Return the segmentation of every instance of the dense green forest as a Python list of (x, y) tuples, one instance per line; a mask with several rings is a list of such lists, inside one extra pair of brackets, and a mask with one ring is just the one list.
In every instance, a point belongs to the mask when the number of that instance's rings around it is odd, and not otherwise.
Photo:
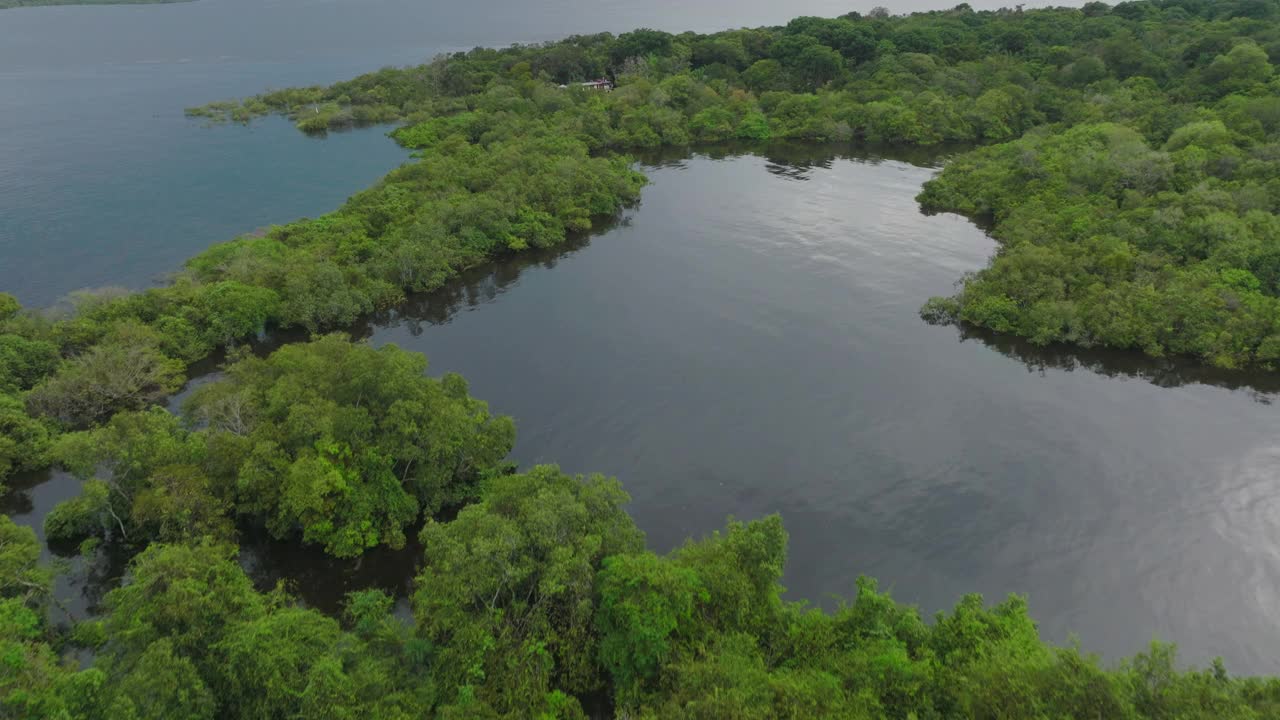
[[(923, 315), (1031, 338), (1193, 356), (1219, 366), (1269, 365), (1280, 357), (1280, 258), (1275, 211), (1280, 205), (1280, 105), (1271, 60), (1280, 56), (1280, 2), (1177, 0), (1027, 11), (953, 10), (894, 17), (885, 11), (705, 35), (643, 31), (449, 55), (419, 67), (385, 70), (329, 87), (286, 90), (188, 111), (214, 120), (287, 113), (307, 133), (389, 121), (416, 158), (332, 213), (215, 246), (190, 261), (169, 285), (141, 292), (84, 292), (52, 311), (32, 311), (0, 293), (0, 478), (56, 464), (84, 479), (82, 492), (45, 518), (46, 535), (97, 563), (108, 552), (132, 557), (129, 572), (94, 617), (68, 627), (54, 621), (53, 567), (42, 564), (34, 531), (0, 517), (0, 716), (25, 718), (572, 717), (809, 718), (1268, 718), (1280, 716), (1280, 679), (1236, 679), (1219, 663), (1187, 671), (1166, 644), (1114, 664), (1043, 642), (1019, 597), (989, 607), (976, 595), (929, 620), (863, 581), (830, 613), (781, 599), (787, 539), (779, 517), (739, 523), (658, 557), (625, 512), (626, 494), (613, 480), (510, 465), (515, 422), (492, 414), (457, 375), (429, 379), (422, 356), (326, 333), (505, 254), (560, 245), (637, 201), (645, 180), (623, 153), (629, 149), (777, 139), (908, 144), (970, 143), (920, 195), (926, 208), (964, 213), (988, 224), (1001, 246), (990, 267), (964, 279), (954, 297), (929, 300)], [(378, 590), (353, 593), (339, 618), (300, 606), (283, 588), (257, 589), (236, 561), (238, 538), (249, 529), (353, 559), (376, 547), (403, 548), (415, 534), (424, 550), (409, 614)], [(225, 356), (226, 374), (192, 393), (178, 415), (157, 406), (182, 387), (193, 362)], [(316, 335), (266, 356), (252, 352), (256, 338), (293, 327)], [(582, 89), (576, 83), (606, 76), (613, 92)]]
[[(798, 18), (783, 28), (733, 31), (707, 36), (649, 31), (577, 37), (543, 46), (462, 52), (420, 67), (386, 70), (325, 88), (291, 89), (192, 110), (193, 114), (244, 120), (273, 111), (288, 114), (309, 133), (387, 120), (406, 123), (396, 137), (410, 147), (427, 149), (456, 136), (483, 146), (532, 131), (581, 140), (594, 152), (746, 139), (854, 140), (896, 144), (979, 143), (990, 146), (955, 158), (920, 197), (926, 208), (961, 212), (990, 223), (1002, 250), (989, 268), (965, 280), (957, 296), (928, 303), (928, 319), (958, 320), (1046, 343), (1058, 341), (1193, 356), (1222, 367), (1274, 364), (1280, 356), (1280, 250), (1274, 221), (1280, 105), (1271, 62), (1280, 52), (1274, 2), (1243, 0), (1236, 2), (1143, 2), (1036, 11), (973, 12), (964, 4), (950, 11), (899, 17)], [(556, 84), (608, 76), (620, 85), (614, 93), (561, 92)]]

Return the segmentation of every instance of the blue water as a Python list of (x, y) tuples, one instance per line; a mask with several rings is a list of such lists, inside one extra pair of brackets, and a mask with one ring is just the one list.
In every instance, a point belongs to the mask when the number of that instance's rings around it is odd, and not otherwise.
[(333, 135), (323, 140), (307, 138), (282, 119), (265, 120), (250, 127), (208, 127), (183, 117), (182, 106), (289, 83), (313, 81), (356, 71), (355, 63), (330, 62), (306, 67), (246, 62), (157, 64), (139, 63), (0, 72), (0, 97), (6, 98), (6, 112), (0, 114), (0, 287), (30, 306), (46, 305), (72, 290), (89, 286), (120, 285), (137, 288), (152, 284), (209, 245), (268, 224), (329, 211), (407, 158), (380, 128)]

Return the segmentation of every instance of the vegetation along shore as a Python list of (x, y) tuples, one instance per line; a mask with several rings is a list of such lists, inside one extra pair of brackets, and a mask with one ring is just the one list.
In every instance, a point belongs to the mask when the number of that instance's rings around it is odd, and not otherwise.
[[(1019, 596), (990, 607), (973, 595), (929, 620), (864, 580), (831, 612), (782, 599), (787, 537), (779, 516), (738, 523), (660, 556), (647, 549), (617, 481), (569, 476), (552, 466), (513, 468), (514, 420), (491, 414), (457, 374), (430, 379), (424, 357), (389, 346), (377, 349), (332, 332), (502, 255), (562, 244), (637, 201), (645, 183), (626, 151), (729, 141), (856, 141), (921, 146), (968, 143), (920, 193), (925, 209), (962, 213), (986, 225), (1000, 245), (988, 268), (960, 279), (955, 296), (921, 300), (923, 317), (1051, 342), (1189, 356), (1222, 368), (1271, 367), (1280, 359), (1280, 101), (1272, 60), (1280, 57), (1280, 4), (1273, 0), (1161, 0), (1055, 9), (852, 15), (704, 35), (646, 30), (452, 54), (418, 67), (387, 69), (326, 87), (287, 89), (188, 110), (193, 117), (244, 122), (278, 112), (311, 134), (394, 121), (393, 137), (416, 157), (332, 213), (216, 245), (191, 260), (169, 285), (140, 292), (80, 292), (62, 312), (28, 310), (0, 294), (0, 478), (56, 464), (83, 478), (83, 491), (44, 520), (49, 539), (78, 546), (88, 562), (108, 551), (131, 556), (130, 570), (95, 617), (69, 626), (52, 621), (54, 568), (41, 560), (35, 532), (0, 516), (0, 715), (23, 718), (576, 718), (585, 716), (723, 718), (1271, 718), (1280, 716), (1280, 678), (1234, 678), (1219, 661), (1188, 670), (1165, 643), (1117, 663), (1043, 641)], [(340, 618), (300, 606), (284, 589), (257, 590), (236, 560), (238, 537), (249, 528), (351, 559), (379, 547), (405, 547), (415, 532), (425, 550), (408, 614), (380, 590), (354, 592)], [(225, 351), (226, 373), (191, 393), (177, 415), (157, 406), (183, 386), (191, 364)], [(295, 327), (313, 335), (262, 358), (249, 347), (263, 333)]]
[(133, 4), (166, 4), (196, 1), (194, 0), (0, 0), (0, 10), (25, 7), (36, 7), (66, 5), (110, 5)]

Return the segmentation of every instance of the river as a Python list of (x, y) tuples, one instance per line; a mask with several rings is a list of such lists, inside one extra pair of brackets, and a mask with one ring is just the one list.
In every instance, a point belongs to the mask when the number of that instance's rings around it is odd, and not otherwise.
[(1062, 642), (1075, 632), (1087, 648), (1114, 657), (1140, 651), (1154, 636), (1179, 641), (1186, 659), (1202, 663), (1220, 654), (1238, 671), (1279, 672), (1280, 630), (1272, 620), (1280, 597), (1280, 415), (1273, 405), (1275, 379), (1216, 373), (1117, 354), (1047, 350), (927, 325), (915, 313), (923, 298), (949, 291), (955, 278), (984, 264), (994, 245), (979, 229), (957, 216), (923, 216), (913, 197), (932, 169), (863, 153), (792, 147), (762, 156), (698, 157), (651, 166), (642, 206), (584, 248), (535, 264), (509, 265), (377, 322), (362, 334), (428, 354), (434, 372), (465, 372), (474, 394), (518, 419), (517, 460), (618, 476), (634, 498), (630, 511), (660, 550), (722, 526), (726, 518), (780, 512), (792, 537), (785, 583), (793, 596), (830, 604), (829, 593), (849, 594), (859, 573), (876, 577), (898, 597), (932, 613), (971, 591), (996, 599), (1025, 592), (1046, 636)]
[[(842, 149), (786, 147), (759, 154), (720, 152), (644, 160), (652, 185), (618, 224), (557, 253), (497, 265), (356, 329), (356, 334), (429, 354), (433, 372), (462, 371), (476, 394), (520, 423), (516, 460), (619, 476), (634, 499), (630, 511), (659, 550), (722, 526), (726, 517), (781, 512), (792, 537), (786, 581), (792, 595), (828, 604), (863, 572), (930, 613), (967, 593), (1026, 593), (1047, 638), (1079, 634), (1085, 647), (1114, 657), (1139, 651), (1154, 635), (1180, 642), (1185, 660), (1200, 663), (1221, 654), (1235, 672), (1280, 673), (1280, 630), (1273, 621), (1280, 594), (1280, 415), (1271, 404), (1280, 388), (1271, 376), (1221, 373), (1121, 354), (1071, 352), (924, 324), (915, 314), (919, 304), (986, 260), (994, 246), (979, 228), (956, 216), (922, 216), (913, 198), (937, 161)], [(326, 211), (406, 157), (377, 130), (306, 139), (280, 121), (212, 129), (181, 118), (181, 106), (293, 83), (327, 81), (454, 47), (642, 25), (703, 29), (783, 20), (798, 13), (836, 14), (831, 2), (744, 3), (728, 21), (717, 3), (554, 3), (538, 8), (430, 3), (206, 0), (189, 5), (118, 8), (49, 8), (0, 12), (0, 100), (17, 110), (0, 114), (0, 286), (37, 306), (86, 285), (146, 286), (210, 243), (264, 224)], [(259, 575), (290, 577), (308, 602), (331, 607), (338, 589), (371, 583), (404, 588), (413, 554), (376, 554), (356, 568), (271, 543), (250, 543), (248, 552)], [(42, 476), (23, 479), (0, 509), (32, 525), (75, 484)], [(64, 579), (60, 593), (96, 592), (115, 571), (97, 568), (102, 577)]]

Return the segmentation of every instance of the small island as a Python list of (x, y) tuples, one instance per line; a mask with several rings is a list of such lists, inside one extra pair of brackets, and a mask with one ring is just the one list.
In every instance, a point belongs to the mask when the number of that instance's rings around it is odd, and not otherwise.
[(191, 2), (195, 0), (0, 0), (0, 10), (27, 7), (51, 6), (60, 5), (111, 5), (134, 4), (167, 4)]

